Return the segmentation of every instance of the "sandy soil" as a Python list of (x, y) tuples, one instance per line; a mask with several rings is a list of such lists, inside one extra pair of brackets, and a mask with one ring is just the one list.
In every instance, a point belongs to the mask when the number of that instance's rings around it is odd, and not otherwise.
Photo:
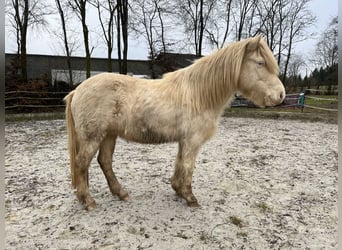
[(10, 123), (6, 124), (5, 163), (6, 249), (196, 249), (337, 249), (337, 124), (330, 124), (280, 120), (264, 120), (240, 118), (223, 118), (217, 133), (202, 149), (198, 157), (193, 183), (194, 192), (202, 206), (197, 209), (188, 208), (183, 200), (179, 199), (171, 189), (170, 180), (177, 148), (177, 144), (155, 145), (141, 145), (118, 140), (113, 166), (123, 186), (131, 194), (131, 201), (126, 203), (111, 195), (103, 174), (94, 158), (90, 170), (90, 190), (99, 207), (89, 213), (78, 202), (70, 183), (65, 124), (63, 120)]

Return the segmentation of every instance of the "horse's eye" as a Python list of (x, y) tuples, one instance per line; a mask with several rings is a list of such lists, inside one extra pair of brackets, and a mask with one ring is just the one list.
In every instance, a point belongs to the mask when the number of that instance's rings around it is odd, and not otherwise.
[(265, 66), (265, 62), (263, 61), (259, 61), (258, 60), (257, 65), (261, 67)]

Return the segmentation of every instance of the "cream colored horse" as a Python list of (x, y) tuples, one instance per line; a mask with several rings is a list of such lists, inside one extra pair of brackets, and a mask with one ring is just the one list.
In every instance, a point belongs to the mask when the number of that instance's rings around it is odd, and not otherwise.
[(184, 198), (189, 206), (198, 206), (197, 200), (193, 194), (191, 186), (196, 157), (201, 146), (214, 134), (217, 127), (219, 118), (230, 99), (238, 91), (259, 106), (273, 106), (281, 103), (286, 95), (283, 85), (278, 77), (278, 66), (272, 53), (263, 38), (259, 36), (234, 43), (210, 55), (200, 59), (190, 66), (165, 75), (162, 79), (154, 80), (139, 79), (125, 75), (106, 73), (99, 74), (86, 80), (73, 91), (66, 96), (66, 110), (71, 166), (72, 184), (77, 190), (77, 198), (85, 204), (87, 209), (93, 209), (96, 205), (95, 200), (91, 197), (88, 187), (88, 168), (92, 159), (99, 149), (98, 161), (107, 180), (111, 193), (117, 195), (122, 200), (128, 200), (128, 194), (120, 185), (112, 169), (112, 157), (117, 137), (140, 143), (157, 143), (178, 142), (179, 149), (175, 164), (175, 169), (172, 179), (172, 187), (180, 197)]

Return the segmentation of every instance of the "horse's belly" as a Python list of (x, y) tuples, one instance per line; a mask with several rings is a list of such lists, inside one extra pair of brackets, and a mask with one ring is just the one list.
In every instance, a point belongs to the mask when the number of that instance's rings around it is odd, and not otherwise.
[(125, 130), (123, 134), (120, 134), (120, 137), (129, 141), (137, 142), (138, 143), (151, 144), (155, 144), (168, 143), (178, 141), (177, 135), (176, 137), (174, 133), (165, 133), (162, 131), (158, 131), (153, 129), (147, 128), (136, 128), (132, 130)]

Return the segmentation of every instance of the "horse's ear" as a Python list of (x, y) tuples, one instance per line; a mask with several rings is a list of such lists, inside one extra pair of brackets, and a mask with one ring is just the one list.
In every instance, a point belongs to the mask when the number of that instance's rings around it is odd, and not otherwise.
[(249, 40), (247, 44), (247, 50), (250, 51), (255, 51), (257, 49), (262, 38), (262, 36), (260, 35), (257, 36), (249, 39)]

